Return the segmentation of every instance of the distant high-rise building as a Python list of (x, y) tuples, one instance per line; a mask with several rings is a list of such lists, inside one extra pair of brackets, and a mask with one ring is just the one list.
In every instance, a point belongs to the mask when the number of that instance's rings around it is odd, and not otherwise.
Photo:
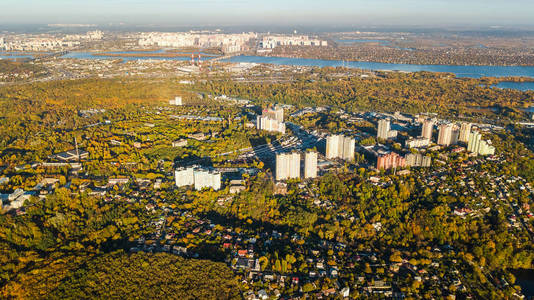
[(326, 157), (329, 159), (340, 158), (346, 160), (352, 161), (354, 159), (355, 149), (355, 140), (351, 137), (346, 137), (342, 135), (333, 135), (327, 137), (326, 153)]
[(481, 137), (482, 137), (480, 133), (478, 132), (472, 132), (469, 137), (467, 150), (470, 152), (478, 153), (480, 147)]
[(192, 185), (194, 184), (194, 168), (180, 168), (175, 170), (175, 182), (177, 187)]
[(439, 127), (438, 144), (441, 145), (446, 145), (446, 146), (450, 145), (450, 143), (452, 132), (452, 127), (448, 125), (451, 125), (449, 124), (444, 124)]
[(351, 137), (344, 137), (343, 140), (343, 145), (342, 158), (345, 160), (350, 161), (354, 160), (355, 152), (355, 140)]
[(289, 178), (295, 179), (300, 178), (301, 166), (300, 168), (301, 161), (301, 157), (300, 153), (296, 152), (294, 152), (290, 154), (289, 163)]
[(175, 171), (175, 182), (177, 187), (189, 186), (194, 185), (195, 190), (200, 190), (204, 188), (212, 188), (215, 190), (219, 190), (221, 187), (221, 174), (218, 172), (212, 171), (198, 167), (197, 165), (192, 167), (184, 168), (180, 168)]
[(175, 99), (169, 101), (170, 106), (171, 105), (180, 106), (182, 105), (182, 97), (177, 97), (179, 96), (175, 97)]
[(300, 154), (296, 152), (291, 153), (281, 153), (276, 155), (276, 180), (283, 180), (295, 178), (300, 178)]
[(340, 135), (332, 135), (327, 137), (326, 144), (326, 158), (328, 159), (332, 159), (337, 158), (341, 156), (341, 149), (340, 145), (342, 144), (342, 136)]
[(459, 138), (458, 140), (464, 143), (468, 143), (470, 134), (471, 134), (471, 130), (472, 124), (470, 123), (462, 123), (460, 129)]
[(406, 160), (398, 154), (394, 152), (392, 152), (378, 157), (377, 160), (377, 169), (382, 170), (380, 169), (388, 170), (386, 169), (406, 167)]
[(278, 121), (265, 116), (257, 116), (257, 128), (260, 130), (270, 131), (275, 132), (279, 132), (283, 134), (285, 133), (285, 128), (286, 130), (285, 124)]
[(262, 111), (262, 115), (257, 117), (257, 128), (260, 130), (272, 131), (284, 133), (286, 128), (283, 122), (284, 116), (283, 118), (284, 112), (282, 107), (277, 106), (274, 108), (268, 108)]
[(316, 178), (317, 176), (317, 159), (318, 155), (316, 151), (310, 151), (305, 153), (304, 166), (304, 177), (307, 178)]
[(222, 173), (199, 169), (194, 171), (194, 184), (195, 190), (201, 190), (204, 188), (211, 188), (215, 190), (219, 190), (221, 186), (221, 174)]
[(277, 105), (273, 108), (268, 108), (264, 110), (263, 109), (262, 115), (278, 121), (280, 123), (284, 121), (284, 111), (282, 107)]
[(382, 139), (388, 139), (389, 135), (390, 127), (390, 120), (388, 119), (382, 119), (378, 121), (377, 138)]
[(421, 136), (426, 139), (431, 140), (433, 131), (434, 122), (435, 121), (426, 119), (426, 120), (423, 121), (422, 125), (422, 129)]
[(469, 137), (467, 150), (470, 152), (476, 153), (483, 156), (488, 155), (494, 155), (495, 153), (495, 147), (491, 146), (488, 141), (481, 140), (482, 136), (479, 132), (472, 132)]
[(288, 167), (289, 169), (287, 154), (283, 153), (281, 154), (277, 154), (276, 157), (276, 167), (275, 165), (276, 170), (276, 174), (275, 178), (278, 182), (278, 180), (283, 180), (289, 177), (289, 172)]
[(444, 124), (439, 127), (438, 144), (443, 146), (447, 146), (455, 144), (457, 144), (459, 133), (459, 129), (457, 125), (453, 124)]

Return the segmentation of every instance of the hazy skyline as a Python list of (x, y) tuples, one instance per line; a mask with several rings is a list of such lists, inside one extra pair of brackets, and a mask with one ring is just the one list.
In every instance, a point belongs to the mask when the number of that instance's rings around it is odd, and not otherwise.
[(509, 1), (493, 0), (334, 0), (327, 1), (309, 0), (273, 0), (269, 1), (247, 0), (96, 0), (89, 1), (59, 0), (1, 0), (0, 5), (0, 23), (32, 24), (41, 23), (112, 23), (124, 22), (132, 24), (193, 25), (382, 25), (411, 25), (415, 26), (456, 25), (534, 25), (534, 0), (513, 0)]

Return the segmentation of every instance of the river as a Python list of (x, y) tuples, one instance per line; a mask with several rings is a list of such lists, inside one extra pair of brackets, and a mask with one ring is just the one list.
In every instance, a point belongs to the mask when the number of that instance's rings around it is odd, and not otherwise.
[(534, 298), (534, 270), (528, 269), (520, 269), (518, 270), (512, 270), (512, 273), (516, 276), (516, 280), (515, 284), (521, 286), (522, 293), (528, 298), (526, 299), (532, 299), (533, 296)]
[(384, 71), (393, 71), (416, 72), (421, 71), (454, 73), (457, 77), (469, 77), (473, 78), (488, 77), (498, 77), (515, 76), (534, 77), (534, 66), (466, 66), (444, 65), (427, 65), (405, 64), (396, 64), (372, 62), (350, 61), (330, 60), (295, 58), (272, 57), (254, 56), (248, 56), (242, 55), (233, 57), (225, 61), (233, 62), (264, 63), (279, 65), (314, 66), (321, 67), (336, 67), (343, 66), (353, 68), (358, 68), (367, 70)]
[(507, 89), (512, 89), (524, 91), (528, 91), (529, 90), (534, 91), (534, 82), (515, 82), (503, 81), (493, 86), (498, 88)]
[[(223, 61), (238, 63), (261, 63), (279, 65), (308, 66), (325, 67), (337, 67), (342, 66), (377, 71), (392, 71), (415, 72), (421, 71), (454, 73), (457, 77), (469, 77), (473, 78), (488, 77), (498, 77), (517, 76), (530, 77), (534, 78), (534, 66), (472, 66), (438, 65), (398, 64), (371, 62), (331, 60), (296, 58), (253, 56), (239, 55)], [(134, 53), (139, 55), (122, 57), (110, 56), (95, 56), (90, 52), (71, 52), (63, 56), (63, 58), (92, 59), (121, 59), (125, 61), (138, 60), (172, 60), (187, 61), (191, 59), (189, 56), (167, 57), (155, 57), (142, 55), (149, 53), (160, 53), (164, 51), (162, 50), (151, 52), (136, 52), (132, 51), (116, 52), (110, 52), (115, 54), (126, 53)], [(523, 82), (519, 83), (511, 82), (502, 82), (495, 86), (502, 88), (509, 88), (523, 90), (534, 90), (534, 82)], [(203, 60), (209, 60), (210, 56), (203, 56)], [(18, 58), (23, 55), (18, 53)], [(3, 57), (1, 52), (0, 57)]]

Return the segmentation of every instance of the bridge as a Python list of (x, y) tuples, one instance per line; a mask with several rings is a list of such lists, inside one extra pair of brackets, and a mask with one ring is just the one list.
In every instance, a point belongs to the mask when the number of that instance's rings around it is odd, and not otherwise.
[(68, 54), (69, 53), (71, 52), (67, 51), (61, 51), (59, 52), (51, 53), (41, 56), (33, 58), (32, 61), (36, 61), (51, 58), (56, 57), (60, 57)]
[(239, 53), (227, 54), (223, 56), (216, 57), (208, 60), (208, 62), (215, 62), (227, 59), (229, 59), (236, 56), (242, 55), (242, 53), (241, 52), (237, 52)]

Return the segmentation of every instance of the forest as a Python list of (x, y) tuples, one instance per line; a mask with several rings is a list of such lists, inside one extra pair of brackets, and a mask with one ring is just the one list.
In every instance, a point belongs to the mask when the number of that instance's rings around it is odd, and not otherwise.
[[(2, 174), (11, 176), (10, 182), (0, 188), (5, 192), (20, 188), (31, 190), (42, 177), (51, 176), (59, 179), (59, 188), (46, 196), (29, 198), (23, 213), (0, 214), (0, 297), (37, 299), (122, 298), (160, 298), (164, 295), (182, 299), (238, 298), (248, 289), (259, 287), (259, 283), (244, 282), (247, 273), (232, 270), (227, 266), (235, 263), (234, 251), (222, 247), (225, 234), (237, 237), (234, 244), (247, 250), (252, 238), (262, 271), (304, 278), (314, 270), (313, 262), (323, 258), (330, 269), (337, 268), (344, 273), (339, 279), (319, 278), (304, 282), (301, 286), (304, 293), (327, 290), (339, 282), (346, 286), (358, 286), (360, 275), (371, 283), (380, 278), (394, 283), (400, 292), (430, 298), (442, 298), (458, 289), (451, 283), (420, 283), (411, 272), (389, 272), (385, 266), (407, 265), (434, 272), (452, 282), (456, 272), (472, 295), (482, 299), (511, 297), (517, 290), (513, 269), (532, 269), (534, 257), (530, 231), (510, 228), (511, 203), (526, 209), (532, 205), (532, 197), (515, 178), (534, 184), (534, 155), (531, 150), (532, 131), (519, 126), (487, 136), (500, 154), (498, 162), (470, 157), (466, 153), (450, 154), (445, 151), (428, 153), (433, 158), (447, 161), (427, 170), (414, 168), (409, 175), (366, 169), (357, 165), (365, 158), (359, 154), (357, 160), (304, 185), (298, 180), (288, 182), (286, 195), (276, 194), (274, 185), (262, 163), (241, 166), (261, 168), (257, 175), (246, 177), (246, 191), (229, 197), (228, 191), (195, 191), (173, 188), (172, 165), (188, 158), (197, 158), (250, 146), (251, 141), (277, 138), (245, 128), (245, 119), (236, 118), (242, 110), (198, 97), (199, 92), (229, 95), (261, 100), (259, 104), (272, 101), (297, 105), (322, 105), (354, 111), (373, 110), (432, 111), (451, 115), (458, 111), (471, 119), (480, 115), (469, 110), (472, 105), (499, 107), (505, 112), (505, 122), (524, 118), (521, 108), (531, 103), (532, 93), (500, 90), (479, 86), (492, 80), (457, 79), (431, 74), (387, 74), (365, 79), (357, 77), (334, 79), (335, 69), (312, 70), (314, 81), (298, 77), (293, 83), (241, 84), (224, 78), (198, 83), (190, 91), (172, 80), (96, 79), (41, 83), (0, 88), (0, 140)], [(52, 153), (72, 148), (73, 136), (91, 153), (81, 176), (67, 169), (47, 170), (40, 168), (17, 171), (14, 165), (44, 160)], [(179, 245), (196, 252), (199, 256), (184, 258), (171, 254), (132, 251), (146, 235), (145, 245)], [(142, 189), (136, 184), (105, 186), (108, 178), (118, 176), (165, 181), (161, 189)], [(189, 140), (186, 148), (174, 148), (170, 143), (198, 131), (211, 134), (208, 141)], [(221, 122), (184, 121), (169, 117), (184, 114), (221, 117)], [(166, 100), (181, 94), (192, 106), (167, 108)], [(510, 194), (498, 201), (492, 186), (497, 177)], [(287, 295), (302, 293), (299, 286), (269, 284)], [(348, 128), (338, 117), (323, 122), (328, 129), (337, 130), (333, 124)], [(454, 210), (466, 208), (474, 212), (468, 216), (458, 216)], [(154, 228), (158, 222), (166, 223), (165, 235)], [(105, 189), (107, 196), (94, 196), (91, 189)], [(85, 116), (83, 111), (95, 108), (106, 110)], [(364, 123), (362, 130), (372, 132), (375, 125)], [(370, 177), (380, 177), (382, 185), (371, 184)], [(321, 120), (310, 119), (303, 125), (312, 127)], [(198, 229), (209, 220), (209, 232)], [(496, 114), (478, 113), (495, 121)], [(216, 158), (211, 163), (224, 164), (224, 158)], [(363, 296), (353, 289), (351, 297)], [(82, 190), (89, 180), (95, 184)], [(375, 259), (362, 260), (364, 254)]]
[(21, 61), (15, 61), (4, 59), (0, 59), (0, 82), (15, 82), (30, 79), (46, 76), (47, 72), (45, 68), (39, 65), (34, 64), (29, 62)]
[(340, 77), (338, 74), (352, 71), (340, 68), (316, 68), (297, 77), (292, 83), (242, 83), (227, 79), (213, 80), (195, 85), (197, 89), (215, 94), (224, 94), (238, 97), (291, 104), (299, 106), (330, 106), (340, 108), (350, 112), (367, 111), (393, 112), (398, 111), (408, 113), (434, 112), (444, 117), (475, 119), (488, 119), (521, 120), (528, 118), (528, 114), (521, 110), (533, 104), (534, 91), (503, 90), (489, 87), (497, 81), (493, 78), (474, 79), (470, 78), (456, 78), (451, 74), (443, 74), (424, 72), (411, 73), (377, 72), (375, 77), (363, 78), (357, 75)]

